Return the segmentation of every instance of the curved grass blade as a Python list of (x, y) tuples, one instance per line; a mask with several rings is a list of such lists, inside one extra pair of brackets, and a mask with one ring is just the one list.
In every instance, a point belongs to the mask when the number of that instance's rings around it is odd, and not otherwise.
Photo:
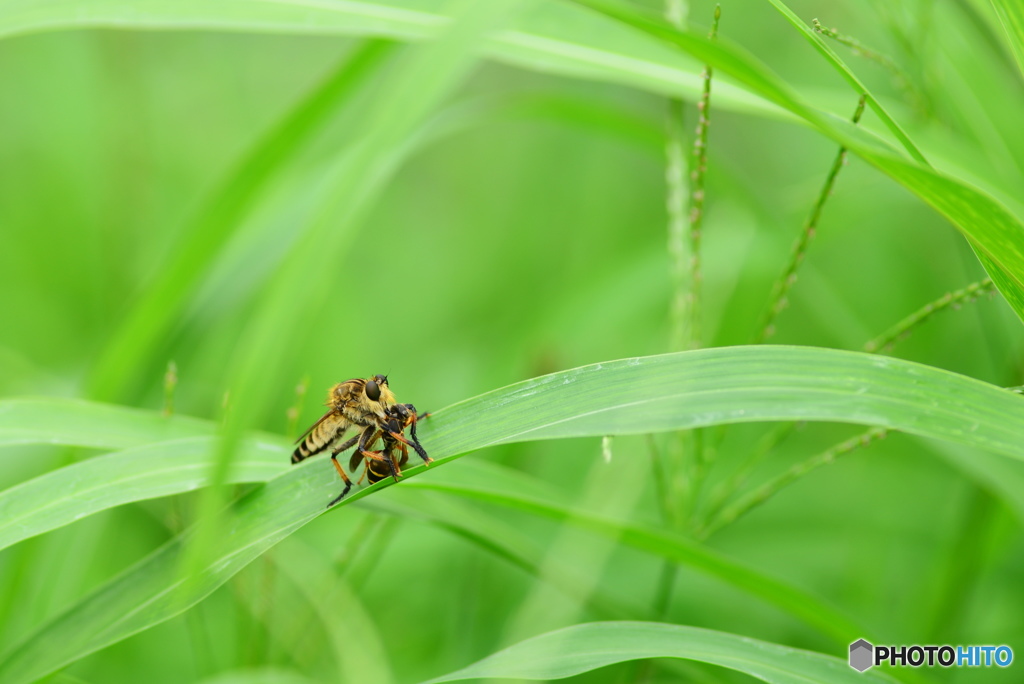
[(753, 92), (799, 116), (821, 132), (847, 148), (914, 193), (950, 220), (980, 254), (983, 264), (1019, 317), (1024, 321), (1024, 224), (996, 199), (964, 182), (894, 155), (892, 151), (863, 130), (817, 110), (805, 103), (782, 80), (746, 51), (719, 38), (713, 42), (699, 33), (680, 30), (631, 6), (612, 0), (571, 0), (577, 4), (589, 8), (675, 46), (737, 80)]
[(315, 681), (292, 671), (271, 667), (240, 670), (233, 670), (225, 672), (200, 680), (197, 684), (316, 684)]
[(112, 449), (135, 447), (155, 442), (212, 434), (217, 430), (212, 422), (179, 415), (165, 417), (156, 412), (74, 399), (58, 398), (19, 398), (0, 400), (0, 447), (27, 444), (47, 444)]
[(183, 575), (191, 575), (214, 546), (221, 522), (217, 515), (223, 504), (221, 488), (245, 432), (257, 422), (269, 405), (265, 388), (285, 385), (287, 353), (293, 342), (312, 329), (336, 296), (333, 288), (309, 274), (336, 272), (336, 265), (344, 262), (361, 220), (403, 162), (410, 142), (436, 108), (475, 67), (477, 48), (484, 36), (533, 0), (493, 0), (485, 5), (474, 2), (460, 2), (457, 16), (439, 39), (404, 53), (401, 61), (374, 83), (375, 95), (362, 111), (366, 124), (332, 164), (321, 185), (320, 200), (312, 216), (268, 280), (248, 319), (242, 324), (227, 373), (231, 403), (221, 433), (221, 442), (211, 469), (211, 481), (198, 506), (200, 526), (183, 566)]
[(399, 496), (390, 496), (387, 501), (371, 500), (364, 507), (404, 520), (420, 519), (456, 535), (546, 583), (564, 595), (588, 606), (595, 614), (608, 619), (622, 618), (634, 614), (600, 591), (589, 592), (584, 589), (585, 583), (581, 581), (579, 569), (563, 563), (544, 565), (543, 553), (534, 540), (510, 523), (451, 497), (442, 497), (404, 487)]
[(291, 161), (338, 113), (391, 56), (394, 45), (372, 40), (359, 48), (279, 121), (251, 150), (207, 201), (196, 217), (183, 230), (175, 250), (115, 332), (92, 372), (90, 391), (95, 398), (108, 399), (119, 397), (138, 375), (144, 361), (178, 316), (187, 299), (230, 238), (256, 204), (261, 193), (277, 179), (291, 170)]
[[(695, 99), (700, 88), (699, 69), (665, 47), (666, 41), (739, 81), (740, 89), (723, 83), (715, 88), (719, 107), (748, 106), (765, 113), (785, 111), (803, 119), (920, 196), (957, 226), (983, 255), (984, 265), (1016, 312), (1024, 320), (1024, 225), (998, 201), (964, 182), (895, 157), (866, 134), (806, 105), (757, 60), (722, 40), (713, 48), (701, 35), (677, 31), (662, 22), (653, 21), (634, 8), (604, 0), (572, 0), (606, 15), (604, 24), (594, 24), (595, 18), (547, 3), (526, 18), (520, 28), (497, 33), (485, 42), (484, 49), (488, 55), (530, 68), (543, 68), (572, 76), (608, 80), (663, 93)], [(340, 33), (350, 35), (381, 35), (407, 39), (433, 37), (449, 23), (447, 16), (397, 4), (353, 1), (337, 7), (316, 9), (286, 2), (264, 3), (242, 1), (229, 4), (179, 6), (152, 0), (126, 13), (121, 2), (92, 0), (89, 13), (79, 12), (77, 6), (51, 5), (0, 8), (0, 34), (85, 26), (152, 28), (196, 28)], [(644, 39), (627, 30), (627, 26), (641, 31)], [(618, 20), (624, 27), (607, 22), (607, 16)]]
[[(423, 2), (351, 0), (341, 3), (315, 5), (281, 0), (272, 1), (240, 0), (216, 3), (179, 3), (151, 0), (133, 3), (129, 12), (121, 0), (91, 0), (83, 7), (54, 3), (0, 4), (0, 37), (44, 31), (90, 28), (153, 30), (197, 30), (319, 34), (390, 38), (409, 42), (435, 38), (452, 21), (441, 2), (432, 7)], [(490, 58), (527, 69), (642, 87), (655, 92), (697, 101), (701, 91), (700, 65), (647, 37), (569, 5), (548, 2), (525, 14), (511, 29), (494, 33), (483, 45), (484, 53)], [(716, 106), (721, 109), (752, 113), (773, 118), (792, 119), (787, 112), (730, 83), (716, 84)]]
[(1024, 75), (1024, 6), (1018, 0), (990, 0), (994, 7), (1005, 32), (1011, 51), (1014, 56), (1021, 74)]
[[(0, 550), (25, 539), (63, 526), (103, 510), (127, 503), (176, 494), (207, 486), (212, 453), (216, 446), (216, 437), (198, 437), (150, 444), (92, 458), (61, 468), (0, 492)], [(288, 470), (288, 450), (276, 442), (250, 441), (244, 445), (227, 478), (228, 483), (264, 482)]]
[(422, 684), (433, 684), (470, 679), (511, 678), (534, 680), (561, 679), (620, 662), (651, 658), (679, 658), (722, 666), (773, 684), (807, 684), (813, 682), (834, 684), (896, 681), (876, 671), (856, 672), (844, 660), (807, 651), (794, 649), (725, 632), (662, 623), (621, 621), (581, 624), (537, 636), (493, 654), (461, 670), (429, 680)]
[[(595, 364), (519, 383), (443, 409), (422, 424), (421, 439), (439, 463), (493, 444), (555, 438), (649, 433), (725, 423), (782, 420), (819, 420), (876, 425), (983, 449), (1024, 460), (1024, 398), (977, 380), (911, 362), (860, 353), (811, 348), (763, 346), (711, 349)], [(318, 458), (291, 469), (234, 503), (231, 524), (217, 538), (216, 557), (206, 560), (197, 574), (186, 581), (177, 572), (182, 552), (195, 532), (187, 531), (0, 654), (0, 682), (30, 681), (98, 649), (173, 617), (204, 598), (258, 555), (322, 513), (339, 488), (335, 472)], [(384, 481), (349, 495), (340, 505), (348, 504), (392, 483)], [(407, 469), (408, 477), (423, 472), (424, 465)]]
[(705, 573), (780, 608), (831, 636), (840, 644), (867, 634), (866, 630), (838, 610), (792, 586), (746, 567), (680, 535), (637, 524), (609, 519), (587, 512), (568, 508), (530, 497), (483, 488), (432, 482), (417, 481), (409, 483), (408, 487), (440, 491), (462, 497), (512, 508), (551, 519), (560, 520), (618, 541), (625, 545)]
[(893, 119), (867, 87), (823, 39), (780, 0), (767, 0), (783, 17), (803, 35), (819, 54), (839, 72), (858, 94), (864, 96), (868, 105), (912, 157), (921, 164), (928, 165), (928, 162), (897, 122)]

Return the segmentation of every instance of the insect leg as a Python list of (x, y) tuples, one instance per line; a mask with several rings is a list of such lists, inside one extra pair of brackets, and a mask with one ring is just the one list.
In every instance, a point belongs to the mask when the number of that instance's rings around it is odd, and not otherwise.
[(430, 416), (429, 412), (417, 415), (414, 407), (411, 413), (410, 432), (412, 439), (411, 445), (427, 466), (433, 461), (427, 454), (425, 450), (419, 442), (416, 429), (418, 420)]
[(405, 445), (400, 442), (393, 442), (389, 444), (385, 455), (388, 457), (393, 474), (396, 474), (395, 480), (397, 481), (398, 477), (401, 476), (401, 466), (405, 462), (396, 458), (395, 449), (397, 445), (403, 452), (405, 449)]
[[(332, 450), (331, 458), (334, 466), (345, 483), (345, 487), (340, 495), (328, 504), (328, 508), (330, 508), (343, 498), (350, 490), (352, 485), (351, 481), (347, 476), (337, 459), (337, 455), (343, 451), (351, 447), (364, 436), (365, 432), (351, 438)], [(369, 443), (372, 443), (376, 438)]]
[(346, 494), (350, 491), (352, 484), (350, 480), (337, 460), (337, 453), (332, 453), (331, 458), (332, 462), (345, 484), (345, 486), (341, 494), (328, 504), (327, 508), (330, 508), (344, 498)]
[(374, 426), (369, 426), (360, 434), (358, 452), (364, 456), (371, 459), (384, 462), (388, 465), (389, 472), (397, 481), (398, 477), (392, 459), (379, 452), (370, 451), (371, 446), (381, 436), (382, 432)]
[(342, 452), (350, 448), (355, 445), (359, 438), (359, 434), (351, 438), (332, 450), (333, 456), (336, 456)]

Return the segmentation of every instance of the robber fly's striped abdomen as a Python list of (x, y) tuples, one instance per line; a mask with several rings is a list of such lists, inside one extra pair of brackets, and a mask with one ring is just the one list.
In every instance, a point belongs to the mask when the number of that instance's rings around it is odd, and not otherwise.
[(336, 439), (344, 434), (350, 423), (346, 418), (335, 413), (330, 413), (322, 418), (299, 443), (291, 457), (291, 462), (295, 464), (322, 451)]

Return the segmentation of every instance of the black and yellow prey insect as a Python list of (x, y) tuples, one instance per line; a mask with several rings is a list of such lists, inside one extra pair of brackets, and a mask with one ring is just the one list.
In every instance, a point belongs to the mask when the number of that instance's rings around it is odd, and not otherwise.
[[(411, 404), (395, 404), (388, 412), (389, 418), (383, 425), (379, 436), (385, 445), (382, 453), (385, 462), (365, 457), (357, 451), (353, 452), (349, 462), (350, 470), (354, 472), (358, 467), (361, 459), (365, 461), (366, 467), (364, 476), (370, 485), (391, 476), (397, 480), (401, 475), (401, 469), (408, 461), (408, 446), (412, 446), (426, 465), (433, 461), (419, 442), (416, 432), (416, 425), (418, 420), (428, 417), (429, 413), (417, 414), (415, 407)], [(407, 426), (410, 430), (411, 441), (405, 439), (403, 434)], [(400, 456), (396, 456), (396, 451), (400, 452)]]
[[(388, 386), (388, 378), (380, 374), (368, 379), (355, 378), (335, 385), (328, 393), (327, 405), (330, 409), (300, 437), (291, 458), (293, 464), (319, 453), (333, 444), (337, 445), (331, 451), (332, 462), (345, 484), (342, 493), (327, 505), (331, 507), (345, 496), (351, 488), (350, 480), (337, 460), (338, 454), (356, 445), (354, 456), (365, 458), (370, 472), (370, 463), (381, 464), (396, 480), (400, 474), (398, 463), (393, 454), (396, 444), (404, 446), (409, 443), (402, 434), (406, 426), (412, 426), (413, 446), (426, 463), (431, 462), (415, 436), (416, 413), (413, 408), (410, 417), (409, 405), (398, 405)], [(385, 439), (386, 454), (372, 450), (374, 443), (381, 438)], [(342, 443), (344, 435), (352, 427), (361, 428), (360, 433)]]

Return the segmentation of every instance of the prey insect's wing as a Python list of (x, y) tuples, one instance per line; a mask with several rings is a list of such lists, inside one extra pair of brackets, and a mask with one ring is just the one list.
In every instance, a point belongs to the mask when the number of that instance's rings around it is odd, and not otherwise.
[[(350, 458), (349, 465), (349, 469), (354, 472), (364, 458), (362, 451), (357, 447), (353, 452)], [(371, 451), (381, 435), (378, 430), (372, 437), (366, 441), (365, 449)]]
[(353, 472), (357, 469), (360, 463), (364, 458), (361, 452), (357, 448), (350, 457), (349, 466), (349, 470)]

